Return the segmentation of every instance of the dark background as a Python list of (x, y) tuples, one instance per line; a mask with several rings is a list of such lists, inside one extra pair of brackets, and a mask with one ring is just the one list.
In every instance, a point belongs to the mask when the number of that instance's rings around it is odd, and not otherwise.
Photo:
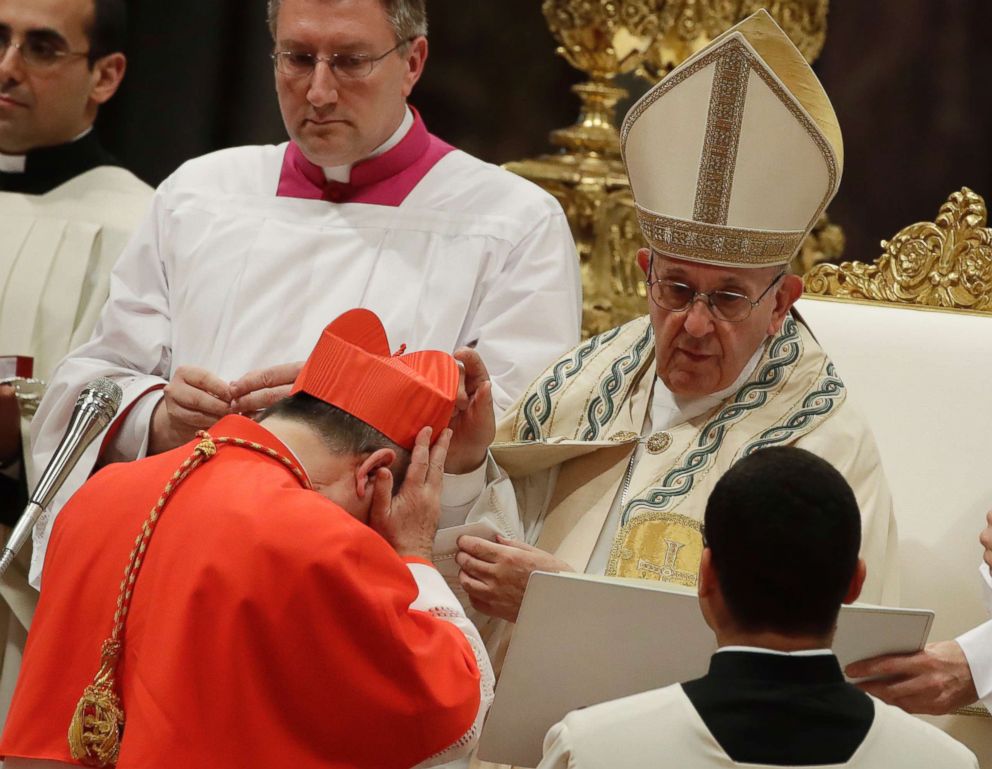
[[(992, 52), (987, 36), (992, 24), (992, 3), (982, 0), (832, 0), (826, 46), (815, 67), (835, 105), (845, 136), (845, 175), (840, 194), (830, 208), (830, 217), (844, 228), (849, 242), (844, 258), (872, 260), (880, 253), (878, 241), (919, 220), (932, 220), (947, 195), (965, 185), (992, 201), (992, 109), (987, 95)], [(104, 110), (98, 126), (105, 143), (137, 174), (155, 185), (186, 159), (223, 147), (249, 143), (276, 143), (286, 140), (274, 94), (264, 0), (132, 0), (128, 72), (122, 91)], [(467, 151), (495, 164), (548, 152), (547, 132), (574, 121), (578, 104), (567, 88), (582, 77), (554, 54), (555, 44), (545, 25), (538, 0), (429, 0), (431, 49), (427, 70), (412, 99), (435, 134)], [(625, 81), (635, 96), (648, 85), (633, 79)]]

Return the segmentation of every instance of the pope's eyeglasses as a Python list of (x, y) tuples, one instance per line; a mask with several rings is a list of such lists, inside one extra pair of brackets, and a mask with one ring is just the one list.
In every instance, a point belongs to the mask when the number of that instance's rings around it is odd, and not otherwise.
[(782, 270), (753, 302), (747, 295), (738, 292), (723, 290), (706, 292), (698, 291), (691, 286), (677, 281), (667, 280), (647, 280), (646, 284), (652, 299), (659, 307), (670, 312), (686, 312), (700, 298), (704, 299), (714, 317), (719, 320), (736, 323), (745, 321), (771, 289), (787, 273)]
[(295, 78), (307, 77), (312, 75), (318, 63), (325, 62), (336, 75), (348, 79), (363, 79), (372, 74), (376, 64), (414, 39), (409, 37), (379, 56), (362, 53), (336, 53), (329, 56), (318, 56), (311, 53), (292, 51), (277, 51), (270, 55), (278, 72), (288, 77)]
[(22, 61), (27, 67), (38, 70), (50, 69), (68, 58), (85, 57), (90, 55), (90, 51), (73, 51), (64, 49), (57, 41), (46, 35), (36, 35), (29, 32), (23, 42), (17, 43), (13, 42), (10, 30), (0, 27), (0, 62), (5, 59), (10, 49), (14, 48), (20, 53)]

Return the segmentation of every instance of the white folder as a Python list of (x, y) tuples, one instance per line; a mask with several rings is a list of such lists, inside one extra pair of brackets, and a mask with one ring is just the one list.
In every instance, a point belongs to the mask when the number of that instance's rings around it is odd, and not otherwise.
[[(530, 578), (496, 690), (495, 700), (485, 725), (478, 753), (481, 760), (534, 768), (541, 760), (543, 739), (548, 729), (571, 710), (704, 676), (717, 646), (712, 632), (704, 622), (695, 592), (647, 581), (536, 572)], [(932, 611), (857, 605), (843, 607), (833, 648), (842, 665), (881, 654), (915, 652), (925, 645), (934, 616)]]

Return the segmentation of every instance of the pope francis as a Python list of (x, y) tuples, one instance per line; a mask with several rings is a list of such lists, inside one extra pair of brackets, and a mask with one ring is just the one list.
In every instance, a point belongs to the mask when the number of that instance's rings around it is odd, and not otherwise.
[[(872, 434), (850, 402), (841, 375), (792, 307), (803, 291), (801, 278), (788, 273), (788, 265), (838, 189), (842, 167), (842, 136), (829, 99), (802, 55), (763, 10), (726, 32), (663, 79), (632, 107), (621, 128), (622, 149), (646, 246), (636, 256), (646, 276), (649, 314), (581, 344), (546, 368), (496, 427), (488, 404), (485, 369), (478, 360), (469, 381), (473, 402), (456, 431), (445, 488), (445, 526), (487, 520), (503, 537), (495, 543), (467, 535), (459, 540), (458, 569), (449, 573), (480, 613), (494, 655), (516, 614), (530, 572), (567, 570), (655, 580), (695, 588), (703, 548), (701, 524), (705, 500), (720, 477), (739, 460), (772, 445), (795, 445), (828, 459), (854, 488), (862, 515), (862, 555), (869, 567), (863, 595), (868, 602), (887, 603), (897, 600), (896, 529), (890, 495)], [(755, 560), (774, 560), (782, 555), (770, 550), (752, 553)]]

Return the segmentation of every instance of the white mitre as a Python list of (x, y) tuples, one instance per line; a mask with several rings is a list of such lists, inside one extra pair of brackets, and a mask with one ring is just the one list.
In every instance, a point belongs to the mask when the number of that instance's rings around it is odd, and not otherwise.
[(621, 132), (621, 145), (643, 235), (654, 250), (685, 260), (737, 267), (762, 267), (789, 263), (838, 190), (843, 164), (841, 130), (827, 94), (803, 56), (766, 11), (760, 10), (717, 38), (669, 74), (636, 103), (625, 118)]

